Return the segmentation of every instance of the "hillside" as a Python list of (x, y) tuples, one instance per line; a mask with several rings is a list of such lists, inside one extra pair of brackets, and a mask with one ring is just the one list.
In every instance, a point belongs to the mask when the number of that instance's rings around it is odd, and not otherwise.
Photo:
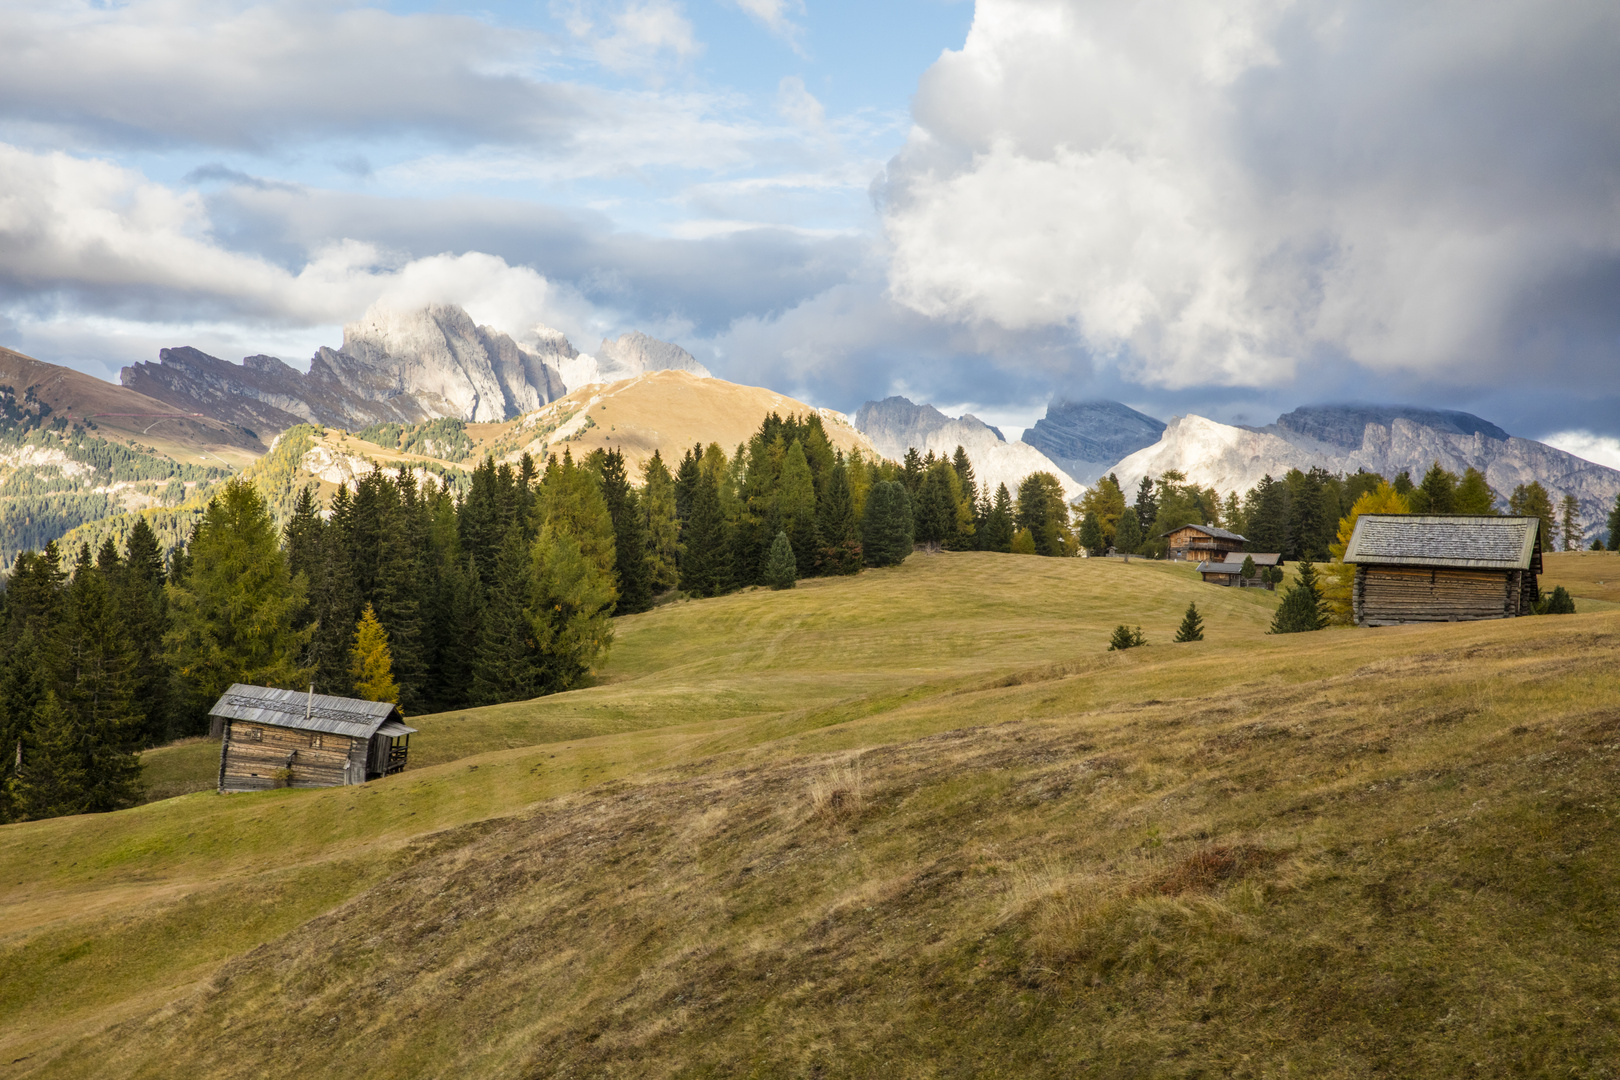
[[(965, 554), (914, 558), (898, 569), (671, 606), (619, 621), (619, 645), (596, 687), (533, 702), (413, 721), (418, 769), (359, 789), (189, 796), (116, 814), (0, 827), (0, 1055), (14, 1076), (538, 1075), (1578, 1075), (1620, 1060), (1614, 1018), (1617, 716), (1619, 613), (1267, 638), (1272, 596), (1200, 585), (1186, 566)], [(1209, 641), (1167, 644), (1188, 597), (1206, 613)], [(1140, 621), (1152, 645), (1125, 654), (1102, 651), (1108, 628)]]

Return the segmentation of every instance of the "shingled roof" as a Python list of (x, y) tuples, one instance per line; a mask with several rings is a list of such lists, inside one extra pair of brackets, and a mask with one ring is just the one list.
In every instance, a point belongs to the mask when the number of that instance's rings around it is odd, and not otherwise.
[(395, 704), (233, 683), (210, 710), (209, 715), (229, 719), (369, 739), (389, 720), (399, 721), (398, 708)]
[(1192, 523), (1187, 525), (1179, 526), (1173, 530), (1160, 534), (1161, 536), (1168, 536), (1173, 532), (1188, 528), (1201, 532), (1213, 538), (1246, 542), (1246, 537), (1211, 525)]
[(1369, 565), (1396, 565), (1529, 570), (1537, 546), (1540, 518), (1460, 515), (1364, 515), (1359, 518), (1343, 559), (1345, 563)]

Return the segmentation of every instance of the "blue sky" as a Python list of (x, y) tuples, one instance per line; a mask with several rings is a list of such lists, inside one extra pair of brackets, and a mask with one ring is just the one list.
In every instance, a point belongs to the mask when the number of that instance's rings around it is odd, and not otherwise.
[(719, 374), (846, 410), (893, 392), (1021, 429), (1055, 396), (1114, 398), (1163, 417), (1184, 411), (1258, 425), (1299, 404), (1340, 400), (1424, 403), (1475, 411), (1519, 434), (1583, 439), (1592, 456), (1620, 453), (1620, 67), (1612, 63), (1620, 10), (1513, 0), (1416, 6), (1327, 0), (1157, 0), (1129, 5), (1068, 0), (895, 0), (880, 5), (812, 0), (565, 0), (487, 5), (318, 3), (313, 0), (21, 0), (0, 9), (0, 342), (107, 377), (169, 345), (191, 344), (231, 359), (262, 350), (300, 364), (373, 303), (453, 302), (520, 339), (539, 323), (566, 331), (580, 348), (633, 328), (681, 343)]

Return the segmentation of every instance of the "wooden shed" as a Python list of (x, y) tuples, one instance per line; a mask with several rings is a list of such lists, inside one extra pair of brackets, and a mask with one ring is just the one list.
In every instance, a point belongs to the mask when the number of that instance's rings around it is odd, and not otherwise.
[(1162, 534), (1168, 545), (1168, 559), (1175, 560), (1224, 561), (1230, 552), (1241, 552), (1246, 540), (1243, 536), (1217, 527), (1199, 524), (1190, 524)]
[(1508, 618), (1530, 614), (1539, 597), (1537, 576), (1541, 571), (1539, 518), (1456, 515), (1364, 515), (1358, 519), (1343, 561), (1356, 566), (1352, 596), (1355, 622), (1364, 626)]
[[(1281, 566), (1283, 557), (1278, 553), (1238, 553), (1228, 553), (1226, 560), (1201, 562), (1197, 570), (1205, 582), (1219, 585), (1273, 589), (1272, 583), (1261, 581), (1258, 573), (1262, 568)], [(1245, 559), (1252, 559), (1257, 576), (1246, 580), (1240, 577)]]
[(394, 704), (234, 683), (209, 711), (222, 726), (219, 792), (257, 791), (277, 787), (320, 787), (356, 784), (402, 771), (407, 764), (409, 737), (416, 730), (403, 724), (398, 708)]

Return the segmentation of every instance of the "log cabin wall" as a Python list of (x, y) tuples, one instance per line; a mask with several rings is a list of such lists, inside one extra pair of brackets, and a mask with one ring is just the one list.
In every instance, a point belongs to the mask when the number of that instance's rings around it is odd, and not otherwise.
[(1492, 569), (1358, 565), (1352, 595), (1356, 622), (1372, 626), (1417, 622), (1447, 622), (1505, 618), (1527, 613), (1523, 608), (1522, 572)]
[[(220, 781), (220, 791), (252, 791), (283, 787), (323, 787), (364, 783), (368, 740), (236, 720), (227, 721), (223, 735)], [(290, 778), (282, 779), (282, 769), (290, 769)]]

